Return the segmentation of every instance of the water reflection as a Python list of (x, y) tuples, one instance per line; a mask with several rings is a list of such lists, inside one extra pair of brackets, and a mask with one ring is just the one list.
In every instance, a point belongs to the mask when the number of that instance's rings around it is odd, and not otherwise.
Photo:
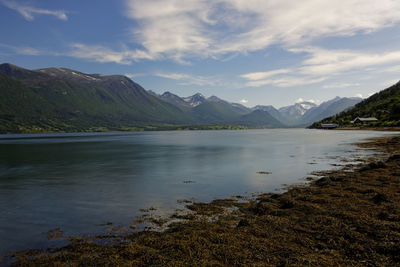
[[(135, 218), (139, 209), (152, 206), (162, 209), (173, 209), (178, 199), (195, 198), (200, 201), (206, 201), (218, 197), (226, 197), (247, 192), (273, 191), (283, 185), (297, 182), (311, 171), (332, 168), (329, 164), (337, 162), (333, 157), (367, 152), (356, 149), (349, 144), (361, 139), (388, 134), (380, 132), (324, 131), (297, 129), (280, 129), (276, 130), (224, 131), (160, 132), (138, 133), (76, 134), (26, 136), (22, 139), (17, 136), (7, 136), (0, 139), (0, 255), (11, 249), (18, 249), (40, 245), (47, 230), (59, 227), (68, 234), (93, 232), (102, 230), (97, 224), (111, 221), (118, 224), (126, 224)], [(257, 171), (270, 171), (270, 175), (259, 175)], [(183, 183), (187, 179), (196, 183)]]

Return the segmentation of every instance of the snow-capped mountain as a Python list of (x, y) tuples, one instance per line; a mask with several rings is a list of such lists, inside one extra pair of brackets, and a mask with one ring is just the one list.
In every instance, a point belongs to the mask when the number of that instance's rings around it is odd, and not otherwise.
[(188, 104), (192, 107), (195, 107), (201, 104), (206, 102), (207, 101), (205, 97), (200, 93), (195, 93), (197, 94), (187, 97), (183, 97), (182, 99)]
[(305, 112), (310, 109), (317, 106), (315, 103), (305, 101), (305, 102), (296, 103), (293, 105), (283, 107), (279, 108), (279, 112), (282, 114), (286, 114), (286, 115), (298, 117), (304, 115)]
[(257, 106), (252, 109), (255, 110), (261, 110), (269, 112), (272, 116), (280, 121), (286, 125), (294, 127), (301, 127), (309, 125), (326, 117), (331, 116), (346, 110), (352, 107), (361, 101), (363, 99), (357, 97), (347, 98), (336, 97), (328, 101), (322, 103), (318, 105), (312, 102), (307, 101), (296, 103), (293, 105), (287, 106), (277, 109), (272, 106)]
[(300, 121), (302, 117), (306, 112), (307, 110), (312, 109), (312, 108), (318, 106), (314, 103), (306, 101), (305, 101), (304, 102), (296, 103), (293, 105), (283, 107), (279, 108), (280, 117), (281, 121), (288, 125), (296, 125)]

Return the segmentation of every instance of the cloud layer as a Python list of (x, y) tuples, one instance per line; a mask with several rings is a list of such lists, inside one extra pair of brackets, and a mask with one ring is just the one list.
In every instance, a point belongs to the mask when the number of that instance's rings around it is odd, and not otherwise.
[(115, 50), (99, 45), (88, 45), (80, 43), (76, 43), (69, 46), (71, 47), (70, 51), (68, 53), (68, 55), (73, 57), (85, 59), (96, 62), (107, 63), (111, 62), (121, 64), (130, 64), (134, 61), (137, 61), (141, 59), (153, 59), (150, 55), (143, 51), (137, 50), (121, 49), (123, 50)]
[(179, 81), (180, 86), (181, 85), (187, 85), (208, 86), (214, 86), (220, 83), (220, 81), (215, 77), (207, 77), (203, 76), (195, 75), (180, 73), (157, 73), (153, 75), (163, 78), (175, 80)]
[(244, 53), (263, 49), (275, 44), (291, 47), (306, 43), (317, 38), (332, 36), (349, 36), (360, 33), (370, 33), (395, 24), (400, 21), (400, 1), (394, 0), (338, 0), (334, 1), (326, 0), (305, 0), (301, 1), (285, 0), (275, 1), (244, 0), (126, 0), (127, 10), (127, 17), (134, 19), (140, 26), (132, 31), (135, 42), (140, 43), (144, 50), (154, 58), (161, 56), (178, 60), (195, 56), (200, 57), (216, 57), (228, 53), (237, 52)]
[[(305, 48), (288, 50), (294, 53), (305, 53), (305, 59), (296, 67), (285, 69), (270, 70), (265, 72), (257, 72), (247, 73), (239, 76), (247, 81), (246, 85), (250, 87), (257, 87), (267, 85), (273, 85), (279, 87), (292, 87), (290, 86), (318, 83), (344, 73), (357, 72), (365, 72), (376, 67), (380, 67), (381, 72), (391, 72), (399, 70), (400, 58), (400, 50), (385, 52), (384, 53), (362, 52), (347, 50), (332, 50), (315, 47), (309, 47)], [(361, 84), (355, 83), (338, 83), (322, 86), (325, 88), (341, 88), (358, 86)], [(385, 69), (380, 66), (387, 66)]]

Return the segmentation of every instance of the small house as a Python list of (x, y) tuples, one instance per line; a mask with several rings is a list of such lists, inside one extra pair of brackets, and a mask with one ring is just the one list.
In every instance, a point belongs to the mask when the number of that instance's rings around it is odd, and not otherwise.
[(354, 124), (355, 123), (368, 124), (372, 122), (377, 122), (378, 120), (378, 119), (374, 117), (371, 117), (363, 118), (358, 117), (356, 118), (352, 121), (350, 122)]
[(331, 123), (329, 124), (321, 124), (321, 128), (324, 129), (331, 129), (336, 128), (340, 125), (336, 123)]

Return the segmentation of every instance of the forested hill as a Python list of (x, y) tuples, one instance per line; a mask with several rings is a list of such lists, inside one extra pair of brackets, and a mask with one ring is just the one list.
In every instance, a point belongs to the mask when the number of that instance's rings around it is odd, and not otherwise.
[(374, 117), (379, 120), (368, 125), (370, 127), (389, 127), (400, 126), (400, 81), (394, 85), (377, 93), (357, 104), (349, 110), (330, 117), (326, 118), (321, 121), (312, 124), (311, 128), (318, 128), (323, 123), (338, 123), (342, 127), (352, 126), (351, 121), (358, 117)]

